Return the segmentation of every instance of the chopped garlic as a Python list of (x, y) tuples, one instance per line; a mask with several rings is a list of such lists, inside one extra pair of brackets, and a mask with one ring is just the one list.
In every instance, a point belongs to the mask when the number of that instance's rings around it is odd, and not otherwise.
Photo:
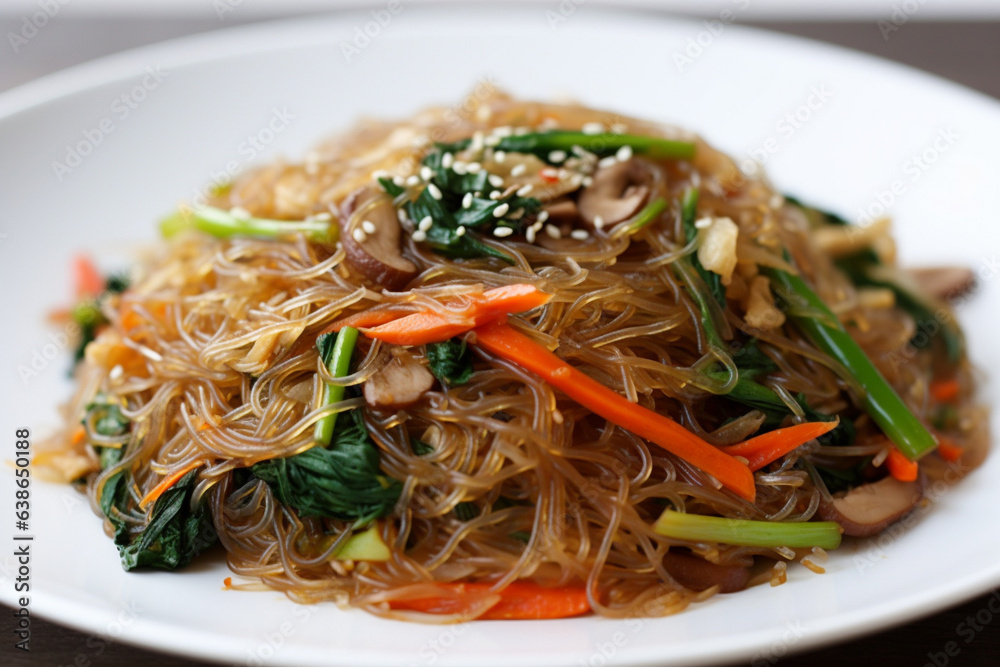
[(785, 321), (785, 314), (775, 306), (773, 295), (770, 288), (769, 280), (761, 275), (757, 275), (751, 280), (745, 307), (745, 314), (744, 319), (748, 325), (756, 329), (767, 331), (779, 328)]
[(729, 283), (737, 263), (737, 256), (736, 251), (739, 228), (730, 218), (725, 217), (711, 219), (711, 223), (700, 228), (698, 232), (700, 243), (697, 253), (698, 258), (705, 269), (716, 273), (722, 277), (723, 284)]

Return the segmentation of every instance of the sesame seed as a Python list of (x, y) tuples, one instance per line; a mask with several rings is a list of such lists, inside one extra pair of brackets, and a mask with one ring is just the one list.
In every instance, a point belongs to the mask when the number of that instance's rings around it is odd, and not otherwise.
[(489, 195), (489, 199), (494, 200), (498, 200), (501, 196), (501, 192), (498, 190), (492, 190)]
[(432, 169), (427, 166), (423, 166), (420, 170), (420, 176), (422, 180), (427, 181), (431, 180), (434, 174)]
[(452, 167), (452, 169), (456, 174), (461, 175), (466, 175), (467, 171), (466, 163), (459, 161), (455, 161)]
[(471, 174), (475, 174), (479, 172), (482, 168), (481, 164), (477, 162), (471, 162), (466, 165), (467, 172)]
[(603, 133), (605, 131), (605, 127), (602, 123), (598, 122), (590, 122), (585, 124), (584, 124), (581, 130), (584, 134), (591, 135), (595, 135)]
[(500, 218), (507, 214), (510, 208), (508, 203), (502, 203), (496, 207), (493, 211), (493, 217)]
[(527, 229), (525, 233), (525, 238), (528, 243), (535, 243), (536, 231), (533, 225)]
[(442, 200), (442, 194), (439, 188), (433, 183), (428, 183), (427, 189), (431, 196), (436, 200)]
[(488, 182), (493, 186), (498, 188), (503, 187), (504, 183), (504, 179), (500, 176), (495, 174), (491, 174), (488, 178)]
[(468, 209), (471, 207), (473, 200), (473, 196), (471, 192), (467, 192), (463, 197), (462, 202), (462, 209)]
[(493, 235), (497, 237), (506, 237), (512, 235), (514, 231), (511, 227), (498, 227), (493, 230)]
[(565, 160), (567, 156), (566, 152), (561, 150), (553, 150), (548, 155), (548, 160), (551, 162), (561, 162)]
[(403, 208), (397, 210), (397, 217), (400, 223), (405, 223), (409, 220), (406, 212)]
[(595, 228), (599, 230), (604, 228), (604, 222), (603, 217), (598, 215), (594, 217), (593, 222)]
[(537, 218), (538, 222), (543, 223), (549, 219), (550, 213), (544, 210), (538, 214)]
[(244, 220), (248, 220), (252, 217), (251, 213), (246, 209), (239, 206), (235, 206), (230, 209), (229, 212), (232, 216), (238, 219)]
[(508, 218), (514, 220), (520, 219), (524, 214), (524, 207), (515, 210), (508, 215)]
[(393, 184), (399, 187), (403, 187), (407, 181), (401, 175), (397, 175), (392, 178)]
[(407, 186), (415, 186), (417, 185), (422, 181), (418, 175), (412, 175), (407, 178), (406, 183)]
[(441, 162), (441, 166), (446, 169), (450, 169), (454, 161), (453, 155), (449, 152), (450, 153), (445, 153), (442, 157)]
[(324, 211), (315, 215), (313, 219), (320, 221), (328, 221), (332, 220), (332, 214), (328, 211)]
[(529, 183), (523, 186), (516, 191), (517, 196), (524, 197), (531, 193), (533, 189), (533, 185)]
[(598, 163), (598, 167), (605, 168), (603, 167), (608, 167), (612, 166), (618, 162), (617, 158), (614, 156), (609, 156), (601, 159)]
[(470, 149), (475, 152), (476, 151), (481, 151), (484, 146), (484, 135), (482, 131), (476, 131), (473, 135), (471, 144)]
[(494, 128), (492, 132), (494, 136), (502, 137), (509, 137), (513, 132), (513, 128), (509, 126), (502, 126), (500, 127)]
[(694, 224), (697, 229), (706, 229), (713, 225), (713, 219), (709, 217), (705, 217), (697, 220)]
[(557, 239), (561, 238), (561, 232), (559, 228), (550, 224), (545, 226), (545, 232), (550, 238)]
[(465, 226), (459, 226), (455, 231), (455, 235), (459, 237), (463, 236), (466, 232), (466, 230)]
[(516, 177), (520, 176), (526, 172), (527, 166), (523, 163), (517, 165), (511, 169), (510, 174), (512, 177)]
[(584, 187), (590, 187), (593, 183), (593, 178), (589, 176), (585, 176), (581, 181), (581, 185)]
[(586, 230), (578, 229), (572, 231), (570, 235), (573, 239), (578, 240), (586, 240), (590, 237)]
[(494, 155), (494, 160), (498, 163), (503, 163), (506, 158), (506, 152), (502, 151), (496, 151)]
[(418, 224), (418, 230), (426, 232), (433, 225), (433, 221), (432, 217), (428, 215), (423, 218)]
[(484, 142), (485, 146), (492, 147), (498, 146), (502, 138), (492, 135), (485, 137)]
[(110, 372), (108, 377), (112, 380), (118, 380), (123, 374), (123, 367), (118, 363)]
[(352, 233), (353, 238), (358, 244), (363, 243), (368, 239), (363, 229), (359, 228), (355, 228)]
[(361, 227), (365, 234), (374, 234), (376, 231), (376, 227), (374, 223), (368, 220), (366, 220), (361, 223)]
[(426, 232), (419, 230), (415, 230), (412, 235), (412, 239), (416, 242), (422, 242), (426, 240)]
[(373, 180), (387, 179), (391, 178), (391, 174), (387, 170), (383, 169), (380, 169), (372, 172), (371, 176)]
[(624, 145), (619, 148), (615, 155), (618, 161), (624, 162), (629, 160), (633, 156), (633, 151), (632, 147), (628, 145)]

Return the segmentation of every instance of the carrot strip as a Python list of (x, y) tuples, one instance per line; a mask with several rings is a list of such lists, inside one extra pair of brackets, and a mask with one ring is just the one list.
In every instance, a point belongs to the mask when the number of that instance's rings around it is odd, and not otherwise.
[(831, 431), (839, 425), (839, 420), (827, 422), (809, 422), (778, 429), (723, 448), (726, 453), (732, 456), (740, 456), (748, 460), (748, 466), (751, 471), (755, 471), (778, 459), (804, 444)]
[(196, 460), (169, 474), (139, 501), (139, 509), (144, 509), (151, 503), (156, 501), (161, 495), (175, 484), (188, 473), (206, 464), (204, 460)]
[(391, 308), (373, 308), (346, 316), (338, 320), (320, 332), (317, 336), (329, 333), (338, 333), (343, 328), (349, 326), (360, 329), (376, 327), (404, 316), (410, 312), (396, 307)]
[(919, 466), (917, 462), (909, 460), (896, 446), (892, 445), (890, 449), (886, 462), (890, 475), (899, 481), (906, 482), (915, 481), (918, 476)]
[(589, 377), (532, 340), (503, 323), (494, 322), (477, 328), (474, 344), (516, 364), (538, 375), (581, 405), (610, 421), (658, 445), (714, 477), (724, 486), (743, 498), (752, 502), (755, 497), (755, 484), (753, 474), (747, 466), (698, 437), (672, 419), (633, 403)]
[(86, 438), (86, 429), (82, 425), (78, 425), (71, 435), (71, 444), (75, 446), (82, 444)]
[(958, 380), (955, 377), (950, 379), (933, 381), (930, 385), (930, 392), (933, 399), (939, 403), (953, 403), (958, 396), (960, 389)]
[(515, 582), (500, 591), (492, 591), (489, 583), (445, 583), (435, 585), (443, 591), (441, 596), (401, 600), (394, 600), (389, 603), (391, 608), (437, 614), (453, 614), (463, 612), (490, 595), (499, 595), (499, 600), (477, 619), (482, 620), (532, 620), (564, 618), (581, 615), (591, 610), (585, 588), (577, 586), (549, 588), (530, 582)]
[(949, 439), (938, 435), (939, 442), (937, 451), (940, 457), (947, 462), (955, 462), (960, 458), (964, 450)]
[(104, 291), (106, 282), (92, 261), (87, 257), (83, 255), (79, 255), (74, 258), (74, 279), (76, 288), (77, 298), (88, 297), (96, 297)]
[(485, 291), (482, 295), (469, 297), (469, 306), (462, 311), (456, 312), (454, 317), (426, 311), (411, 314), (373, 328), (362, 328), (366, 336), (397, 345), (420, 345), (443, 341), (508, 314), (526, 311), (543, 305), (551, 299), (551, 295), (540, 291), (531, 284), (515, 284)]

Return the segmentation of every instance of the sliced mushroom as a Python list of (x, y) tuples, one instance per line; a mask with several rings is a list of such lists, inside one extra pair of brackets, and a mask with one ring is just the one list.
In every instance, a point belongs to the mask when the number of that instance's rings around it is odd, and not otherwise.
[(925, 268), (915, 268), (907, 271), (919, 288), (925, 293), (935, 298), (945, 300), (963, 296), (971, 291), (975, 285), (975, 274), (971, 269), (964, 267), (927, 267)]
[(652, 167), (647, 163), (634, 158), (601, 168), (594, 172), (591, 185), (581, 190), (577, 202), (581, 217), (590, 225), (594, 225), (599, 218), (605, 226), (612, 225), (627, 219), (638, 213), (649, 197), (651, 183), (653, 179)]
[(922, 484), (920, 480), (912, 482), (902, 482), (888, 476), (876, 482), (862, 485), (831, 501), (821, 502), (818, 512), (820, 519), (839, 523), (847, 536), (865, 537), (876, 534), (911, 511), (922, 496)]
[(663, 563), (665, 568), (669, 574), (687, 589), (700, 592), (714, 586), (718, 586), (721, 593), (737, 592), (746, 588), (749, 578), (749, 572), (748, 568), (735, 565), (718, 565), (696, 556), (671, 550), (664, 556)]
[(374, 408), (392, 410), (399, 410), (417, 403), (434, 384), (435, 378), (431, 372), (408, 353), (402, 352), (395, 356), (384, 368), (366, 381), (363, 388), (363, 394), (368, 405)]
[(388, 289), (398, 289), (411, 280), (417, 273), (417, 267), (400, 253), (401, 228), (392, 199), (366, 186), (354, 192), (345, 199), (341, 207), (342, 220), (346, 221), (341, 237), (348, 263), (373, 282)]
[(565, 223), (574, 224), (579, 218), (579, 213), (576, 202), (568, 198), (560, 198), (544, 205), (543, 210), (548, 212), (549, 215), (547, 220), (548, 224), (552, 224), (559, 226)]

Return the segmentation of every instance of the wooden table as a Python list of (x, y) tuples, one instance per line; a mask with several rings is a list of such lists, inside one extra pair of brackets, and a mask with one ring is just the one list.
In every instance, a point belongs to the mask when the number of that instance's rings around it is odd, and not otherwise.
[[(853, 48), (920, 68), (1000, 98), (1000, 22), (908, 22), (885, 38), (874, 20), (862, 22), (771, 22), (750, 24), (763, 28), (794, 34)], [(1000, 612), (1000, 592), (995, 591), (947, 611), (889, 631), (807, 653), (780, 658), (785, 667), (867, 666), (958, 667), (1000, 664)], [(148, 43), (223, 27), (213, 16), (206, 19), (58, 18), (17, 57), (4, 50), (4, 65), (0, 72), (0, 91), (45, 74), (96, 57)], [(209, 663), (186, 660), (118, 643), (111, 643), (35, 618), (33, 623), (32, 652), (27, 656), (12, 649), (13, 618), (6, 611), (0, 612), (0, 664), (13, 666), (28, 665), (98, 667), (199, 667)], [(19, 28), (20, 20), (0, 17), (0, 36)], [(762, 660), (753, 663), (749, 658), (741, 664), (768, 666), (775, 663)], [(981, 627), (969, 643), (967, 628)], [(226, 27), (242, 22), (235, 16), (225, 22)]]

